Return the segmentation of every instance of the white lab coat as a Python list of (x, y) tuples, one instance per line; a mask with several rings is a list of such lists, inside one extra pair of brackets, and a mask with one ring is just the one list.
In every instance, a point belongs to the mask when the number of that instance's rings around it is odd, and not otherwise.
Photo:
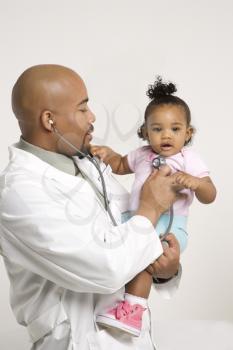
[[(12, 146), (10, 150), (10, 163), (0, 177), (0, 213), (1, 237), (0, 246), (10, 281), (10, 291), (11, 305), (18, 323), (26, 327), (34, 350), (149, 350), (154, 348), (151, 340), (149, 312), (145, 311), (142, 334), (138, 339), (116, 331), (101, 329), (95, 324), (95, 315), (103, 308), (122, 298), (125, 284), (150, 263), (161, 255), (162, 247), (152, 225), (145, 217), (135, 216), (126, 223), (120, 224), (121, 213), (126, 209), (128, 194), (111, 175), (111, 168), (101, 164), (107, 187), (112, 212), (119, 226), (113, 226), (101, 202), (90, 184), (80, 177), (76, 177), (60, 171), (44, 162), (32, 154)], [(89, 176), (101, 191), (101, 186), (98, 173), (91, 163), (86, 159), (81, 159), (75, 159), (82, 172)], [(176, 289), (180, 276), (165, 285), (161, 285), (157, 288), (169, 294)]]

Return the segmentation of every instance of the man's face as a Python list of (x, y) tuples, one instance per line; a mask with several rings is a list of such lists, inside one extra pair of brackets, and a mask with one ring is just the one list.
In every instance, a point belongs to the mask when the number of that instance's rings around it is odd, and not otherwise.
[[(95, 116), (88, 107), (88, 97), (86, 88), (83, 81), (78, 76), (74, 76), (62, 82), (62, 93), (57, 106), (56, 110), (54, 114), (56, 118), (56, 127), (59, 133), (77, 148), (85, 153), (89, 149), (92, 138), (91, 134), (94, 129), (93, 124), (95, 120)], [(58, 139), (57, 146), (57, 152), (71, 156), (77, 152), (60, 139)]]

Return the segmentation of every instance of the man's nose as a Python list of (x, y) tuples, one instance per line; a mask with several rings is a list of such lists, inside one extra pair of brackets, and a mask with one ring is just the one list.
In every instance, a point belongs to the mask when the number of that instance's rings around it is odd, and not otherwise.
[(90, 123), (94, 123), (96, 119), (95, 114), (92, 112), (93, 111), (89, 109), (88, 118), (88, 120)]

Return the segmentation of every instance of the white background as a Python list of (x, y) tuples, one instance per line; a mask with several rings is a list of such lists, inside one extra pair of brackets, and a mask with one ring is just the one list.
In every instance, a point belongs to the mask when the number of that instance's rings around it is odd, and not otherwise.
[[(92, 0), (78, 1), (40, 0), (0, 1), (0, 99), (1, 103), (0, 152), (0, 168), (4, 169), (8, 159), (7, 146), (18, 140), (20, 133), (11, 109), (10, 97), (13, 84), (22, 71), (32, 65), (43, 63), (55, 63), (69, 66), (81, 74), (85, 81), (89, 92), (90, 104), (96, 114), (96, 141), (110, 145), (119, 152), (125, 153), (141, 144), (135, 134), (136, 127), (141, 119), (148, 100), (145, 94), (148, 84), (152, 83), (156, 75), (160, 74), (166, 79), (177, 83), (178, 95), (188, 103), (192, 112), (193, 123), (197, 130), (194, 140), (195, 149), (202, 154), (211, 171), (211, 176), (217, 187), (218, 195), (214, 204), (206, 205), (196, 202), (192, 205), (189, 221), (190, 243), (182, 258), (183, 276), (179, 291), (171, 301), (162, 300), (152, 291), (150, 300), (157, 320), (223, 320), (233, 322), (233, 256), (232, 203), (233, 197), (232, 180), (233, 76), (233, 50), (232, 46), (233, 30), (233, 2), (225, 0), (178, 0), (174, 1), (130, 0)], [(0, 291), (0, 326), (6, 333), (16, 328), (16, 324), (11, 312), (8, 299), (9, 285), (3, 264), (0, 259), (1, 286)], [(128, 187), (132, 181), (132, 177), (124, 178), (119, 179)]]

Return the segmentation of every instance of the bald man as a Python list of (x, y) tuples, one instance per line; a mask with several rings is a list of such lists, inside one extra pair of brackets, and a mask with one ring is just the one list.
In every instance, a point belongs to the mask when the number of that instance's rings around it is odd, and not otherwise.
[(10, 280), (11, 288), (11, 305), (17, 321), (27, 329), (34, 350), (104, 350), (108, 349), (117, 350), (135, 349), (146, 350), (154, 349), (150, 326), (150, 317), (147, 309), (143, 321), (143, 330), (140, 337), (136, 338), (118, 331), (101, 328), (94, 320), (98, 311), (123, 298), (124, 285), (146, 267), (157, 279), (156, 288), (167, 296), (173, 293), (179, 283), (180, 271), (177, 276), (179, 261), (179, 246), (173, 235), (168, 236), (168, 246), (164, 252), (159, 239), (154, 233), (154, 227), (159, 217), (177, 198), (175, 191), (175, 176), (170, 176), (167, 168), (151, 175), (143, 187), (138, 211), (127, 223), (121, 224), (121, 214), (126, 210), (128, 195), (121, 185), (112, 177), (110, 169), (96, 159), (105, 181), (109, 207), (106, 204), (99, 174), (92, 161), (89, 151), (95, 118), (88, 106), (88, 94), (84, 83), (80, 76), (71, 69), (56, 65), (39, 65), (27, 69), (18, 79), (12, 91), (12, 107), (19, 124), (22, 135), (18, 143), (10, 147), (10, 163), (0, 177), (1, 237), (1, 250)]
[[(86, 88), (83, 81), (80, 76), (70, 69), (61, 66), (51, 65), (44, 65), (30, 68), (23, 73), (17, 81), (13, 89), (12, 96), (12, 107), (15, 115), (18, 120), (22, 134), (22, 138), (28, 142), (49, 151), (56, 152), (70, 156), (76, 153), (71, 147), (67, 147), (65, 143), (59, 142), (59, 137), (51, 132), (56, 125), (63, 135), (79, 149), (86, 148), (91, 140), (91, 133), (93, 129), (92, 123), (95, 121), (95, 117), (88, 107), (88, 97)], [(54, 124), (49, 123), (53, 120)]]

